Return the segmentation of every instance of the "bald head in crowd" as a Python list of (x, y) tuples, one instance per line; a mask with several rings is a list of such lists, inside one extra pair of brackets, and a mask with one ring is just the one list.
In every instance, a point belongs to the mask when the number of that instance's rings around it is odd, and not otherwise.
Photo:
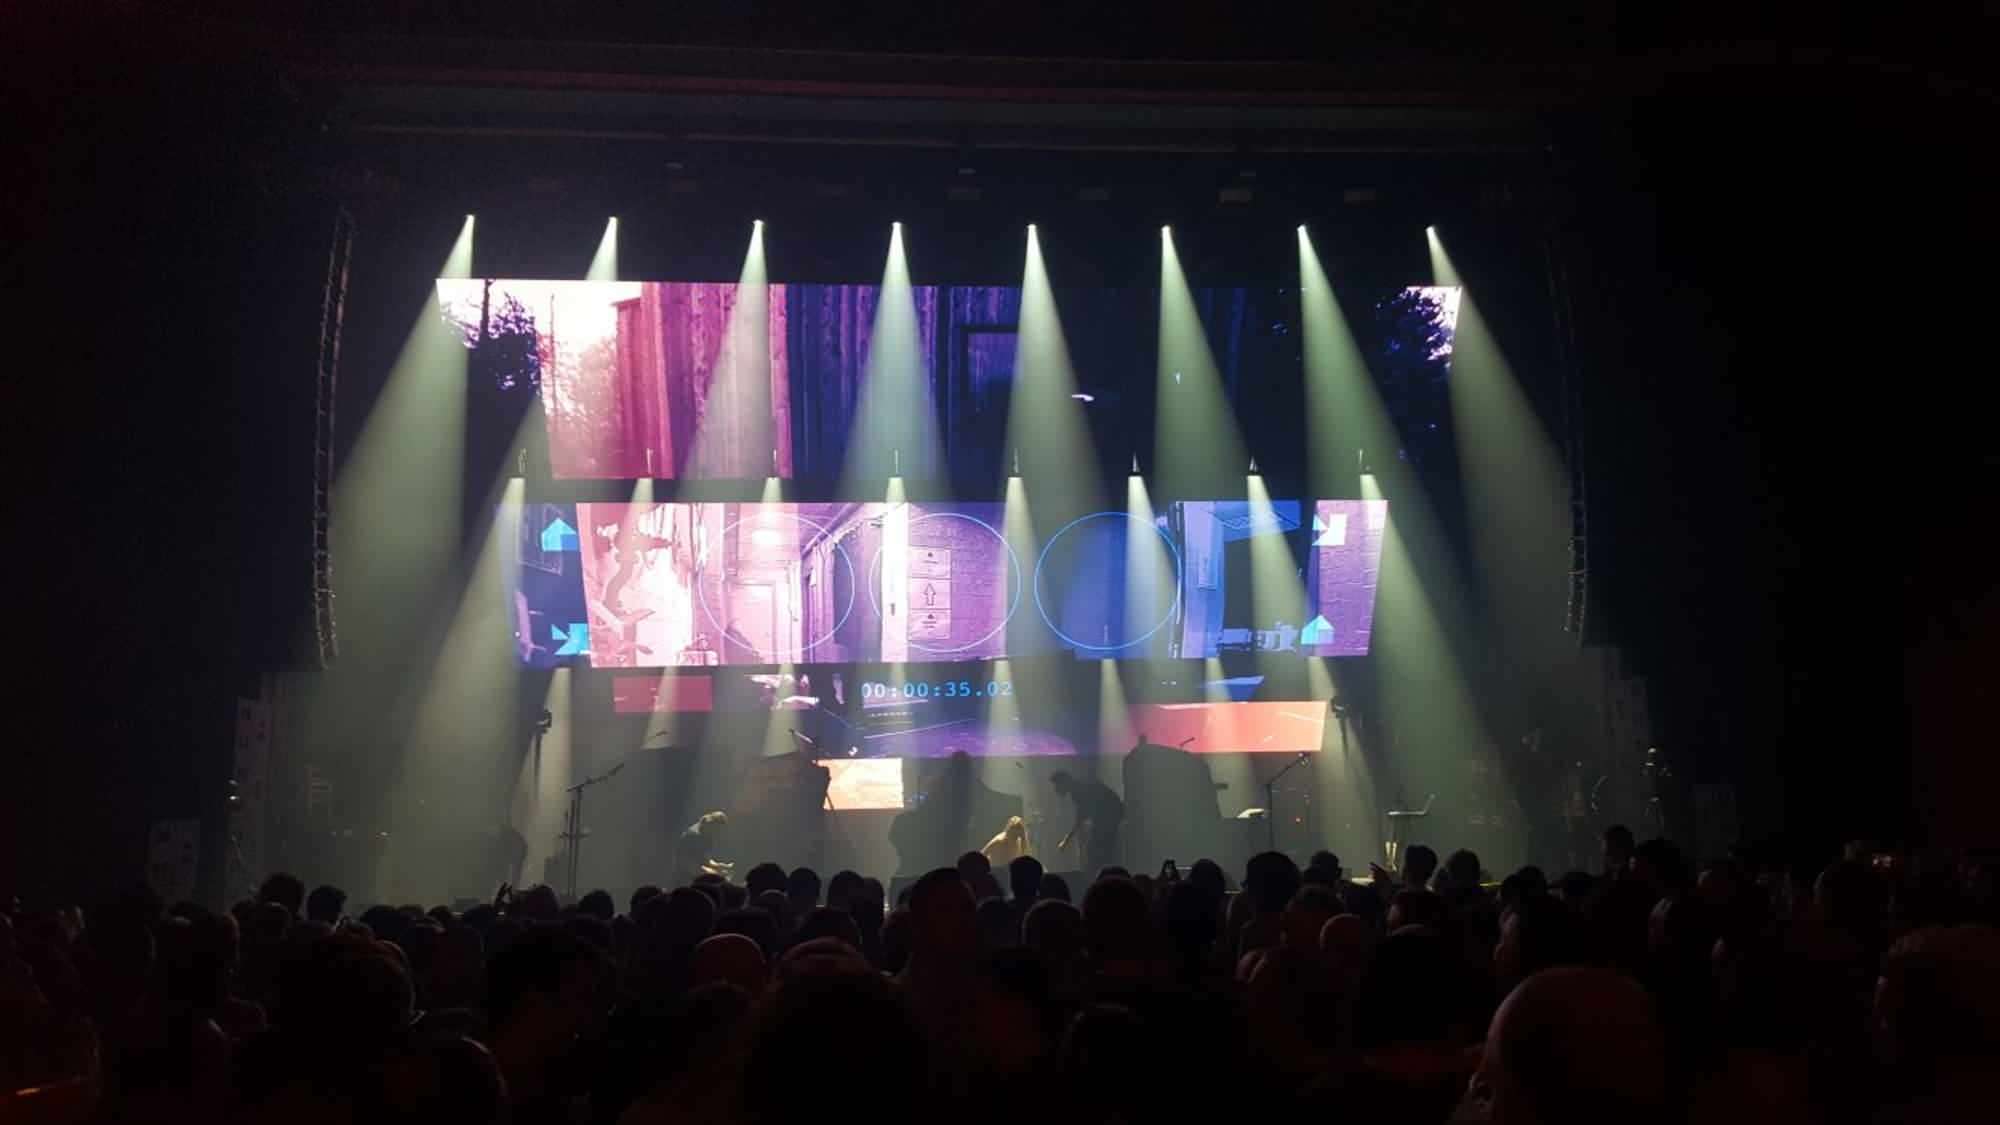
[(1478, 1080), (1491, 1095), (1491, 1121), (1498, 1125), (1582, 1125), (1603, 1122), (1645, 1125), (1663, 1120), (1665, 1093), (1664, 1037), (1652, 1001), (1638, 983), (1618, 973), (1598, 969), (1562, 968), (1536, 973), (1514, 990), (1496, 1012), (1489, 1030)]

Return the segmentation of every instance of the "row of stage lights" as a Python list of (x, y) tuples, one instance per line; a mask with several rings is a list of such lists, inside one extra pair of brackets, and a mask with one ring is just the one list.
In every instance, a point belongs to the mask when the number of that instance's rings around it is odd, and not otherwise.
[[(607, 217), (607, 230), (614, 230), (620, 219), (616, 215)], [(761, 232), (766, 225), (763, 219), (754, 219), (752, 223), (753, 230)], [(1163, 237), (1172, 237), (1172, 225), (1168, 224), (1159, 228)], [(1300, 235), (1310, 234), (1308, 224), (1301, 223), (1295, 228)], [(903, 224), (899, 221), (892, 221), (891, 226), (892, 234), (901, 232)], [(1027, 223), (1025, 229), (1030, 234), (1038, 233), (1037, 223)], [(1435, 225), (1427, 225), (1424, 229), (1426, 235), (1434, 236), (1437, 232)], [(476, 222), (476, 213), (467, 213), (464, 218), (468, 224)]]

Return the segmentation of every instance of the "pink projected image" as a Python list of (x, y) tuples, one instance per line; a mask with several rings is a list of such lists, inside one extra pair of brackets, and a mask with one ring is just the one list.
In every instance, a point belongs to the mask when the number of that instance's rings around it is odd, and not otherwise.
[(599, 504), (578, 505), (585, 602), (589, 613), (592, 663), (602, 668), (990, 658), (1004, 654), (1006, 625), (1023, 585), (999, 524), (999, 505), (978, 504), (944, 507), (879, 503)]
[(490, 339), (498, 329), (529, 340), (527, 365), (537, 370), (549, 437), (551, 471), (557, 478), (751, 478), (792, 475), (792, 447), (784, 285), (750, 287), (718, 282), (612, 282), (442, 278), (436, 283), (440, 306), (472, 346)]

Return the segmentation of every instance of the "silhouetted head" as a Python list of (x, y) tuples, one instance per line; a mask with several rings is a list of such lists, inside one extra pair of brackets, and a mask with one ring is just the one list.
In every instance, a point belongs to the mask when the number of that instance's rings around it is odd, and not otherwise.
[(1068, 796), (1074, 787), (1074, 779), (1071, 774), (1064, 770), (1057, 770), (1050, 775), (1049, 782), (1053, 790), (1059, 795)]
[(1129, 879), (1112, 878), (1096, 881), (1086, 893), (1082, 909), (1087, 944), (1092, 955), (1101, 960), (1138, 960), (1151, 954), (1153, 935), (1148, 901), (1138, 887)]
[(804, 917), (795, 934), (796, 941), (802, 944), (816, 939), (829, 938), (836, 939), (857, 951), (861, 947), (862, 941), (860, 930), (852, 914), (845, 910), (829, 906), (814, 907)]
[(1502, 923), (1500, 938), (1493, 952), (1494, 977), (1503, 988), (1545, 969), (1586, 963), (1588, 955), (1586, 935), (1579, 917), (1562, 903), (1545, 894), (1529, 894), (1519, 900)]
[(1019, 856), (1008, 863), (1009, 888), (1015, 900), (1032, 901), (1038, 897), (1044, 876), (1044, 868), (1040, 861), (1031, 856)]
[(1072, 903), (1072, 893), (1067, 881), (1058, 873), (1045, 873), (1040, 884), (1039, 897), (1044, 900), (1055, 900), (1065, 903)]
[(1023, 920), (1023, 941), (1028, 948), (1052, 963), (1064, 963), (1083, 951), (1083, 920), (1081, 912), (1068, 902), (1044, 898), (1031, 907)]
[(1425, 890), (1403, 890), (1394, 895), (1388, 908), (1386, 927), (1392, 933), (1406, 926), (1443, 927), (1448, 923), (1450, 916), (1449, 907), (1438, 894)]
[(1447, 1043), (1471, 1005), (1458, 949), (1434, 930), (1418, 927), (1396, 931), (1379, 943), (1362, 974), (1355, 1012), (1355, 1029), (1359, 1044), (1365, 1047), (1409, 1043)]
[(1604, 872), (1614, 873), (1623, 871), (1635, 851), (1635, 838), (1630, 828), (1621, 824), (1614, 824), (1604, 830), (1601, 837), (1601, 851)]
[(961, 878), (969, 885), (974, 885), (982, 876), (991, 875), (991, 861), (980, 851), (971, 849), (958, 857), (955, 867)]
[(1478, 888), (1481, 881), (1482, 867), (1478, 856), (1469, 849), (1459, 849), (1451, 853), (1445, 864), (1444, 871), (1451, 888), (1460, 891)]
[(1201, 888), (1219, 903), (1227, 893), (1227, 881), (1221, 866), (1213, 860), (1204, 858), (1191, 865), (1185, 877), (1185, 882)]
[(599, 1013), (604, 997), (603, 986), (608, 965), (600, 951), (559, 925), (533, 925), (489, 958), (487, 969), (487, 1010), (494, 1029), (521, 1032), (528, 1041), (553, 1045), (570, 1043)]
[(1284, 947), (1302, 952), (1318, 950), (1321, 931), (1327, 921), (1345, 913), (1345, 906), (1339, 895), (1328, 886), (1308, 884), (1300, 887), (1287, 904), (1281, 916), (1280, 941)]
[(788, 876), (786, 871), (776, 863), (764, 862), (756, 865), (746, 874), (743, 885), (752, 900), (766, 891), (774, 891), (782, 895), (786, 892)]
[(863, 888), (864, 879), (858, 873), (850, 869), (844, 869), (835, 873), (827, 882), (825, 890), (825, 905), (840, 910), (850, 910), (855, 897)]
[(715, 935), (732, 934), (743, 936), (754, 942), (767, 956), (775, 955), (780, 944), (780, 934), (777, 922), (768, 910), (754, 907), (725, 911), (718, 917), (714, 929)]
[[(750, 1121), (803, 1121), (841, 1113), (827, 1098), (851, 1091), (886, 1058), (921, 1059), (927, 1050), (902, 1000), (888, 981), (852, 956), (831, 952), (803, 958), (801, 964), (787, 964), (755, 1013), (741, 1056), (740, 1093), (744, 1118)], [(901, 1081), (867, 1093), (868, 1118), (895, 1122), (933, 1118), (916, 1112), (922, 1095), (920, 1083)]]
[(1612, 971), (1561, 967), (1530, 976), (1506, 998), (1492, 1019), (1475, 1088), (1490, 1098), (1490, 1119), (1497, 1125), (1582, 1125), (1616, 1121), (1644, 1125), (1666, 1119), (1666, 1074), (1664, 1036), (1652, 1000), (1636, 982)]
[(713, 899), (694, 888), (682, 887), (642, 905), (638, 919), (649, 945), (668, 949), (687, 950), (712, 933), (718, 912)]
[(820, 903), (821, 879), (812, 868), (801, 866), (792, 870), (787, 877), (786, 891), (794, 918), (801, 917)]
[(1412, 844), (1404, 850), (1403, 874), (1406, 885), (1413, 887), (1424, 887), (1428, 885), (1438, 866), (1439, 860), (1435, 851), (1427, 845), (1419, 844)]
[(1633, 852), (1630, 868), (1633, 875), (1652, 885), (1657, 893), (1664, 896), (1678, 894), (1691, 888), (1693, 884), (1692, 868), (1680, 848), (1664, 838), (1654, 838), (1641, 843)]
[(1263, 915), (1279, 915), (1300, 887), (1300, 873), (1295, 863), (1282, 852), (1266, 851), (1252, 856), (1246, 865), (1243, 887), (1256, 911)]
[(955, 868), (940, 868), (927, 873), (912, 886), (910, 902), (910, 950), (913, 963), (930, 967), (967, 966), (979, 950), (974, 899)]
[(980, 901), (975, 911), (983, 951), (990, 953), (1012, 948), (1020, 944), (1020, 922), (1018, 916), (1005, 900), (998, 897), (990, 897)]
[(1166, 896), (1164, 911), (1166, 932), (1174, 947), (1186, 958), (1203, 955), (1214, 943), (1220, 932), (1219, 900), (1204, 889), (1190, 882), (1173, 884)]
[(425, 1038), (387, 1059), (379, 1068), (376, 1092), (382, 1102), (360, 1115), (363, 1119), (381, 1121), (421, 1121), (438, 1125), (504, 1120), (507, 1110), (506, 1086), (498, 1064), (486, 1047), (470, 1038), (454, 1035), (437, 1038)]
[(607, 922), (616, 914), (615, 901), (607, 890), (594, 889), (583, 896), (577, 903), (577, 913), (594, 918)]
[(1343, 873), (1339, 857), (1328, 850), (1323, 849), (1313, 852), (1302, 874), (1302, 880), (1308, 883), (1337, 884), (1342, 878)]
[(304, 905), (306, 890), (302, 880), (288, 873), (278, 872), (267, 877), (260, 886), (256, 898), (261, 902), (275, 903), (282, 906), (295, 917), (300, 915)]
[(754, 997), (762, 992), (767, 976), (767, 958), (755, 941), (739, 933), (719, 933), (702, 941), (695, 947), (691, 963), (690, 984), (695, 989), (716, 982), (727, 982)]
[(1923, 928), (1898, 939), (1885, 958), (1876, 996), (1875, 1016), (1887, 1056), (1911, 1069), (1911, 1078), (1921, 1080), (1941, 1064), (1968, 1063), (1988, 1065), (2000, 1057), (2000, 931), (1984, 924)]
[(350, 933), (322, 935), (292, 949), (280, 969), (278, 1025), (306, 1037), (316, 1045), (329, 1051), (366, 1053), (387, 1043), (407, 1026), (415, 1004), (414, 990), (405, 965), (388, 945)]
[(348, 895), (340, 889), (330, 885), (322, 885), (315, 888), (307, 897), (304, 904), (304, 916), (308, 919), (337, 925), (343, 913)]

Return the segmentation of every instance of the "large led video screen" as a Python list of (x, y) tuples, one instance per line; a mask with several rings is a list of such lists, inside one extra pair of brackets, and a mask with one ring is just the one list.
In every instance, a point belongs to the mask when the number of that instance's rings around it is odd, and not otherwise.
[[(870, 448), (857, 433), (874, 378), (892, 385), (898, 419), (928, 418), (936, 433), (898, 447), (899, 473), (912, 478), (995, 475), (1008, 466), (1007, 425), (1017, 358), (1022, 291), (1005, 286), (913, 286), (905, 308), (886, 308), (876, 285), (501, 279), (439, 279), (435, 288), (441, 312), (480, 360), (474, 370), (502, 387), (534, 387), (544, 407), (551, 473), (559, 479), (839, 479), (851, 468), (874, 480), (889, 475), (890, 451)], [(1450, 287), (1414, 287), (1387, 292), (1353, 327), (1411, 462), (1423, 462), (1450, 433), (1446, 384), (1460, 291)], [(1108, 429), (1145, 410), (1156, 355), (1159, 293), (1146, 288), (1059, 289), (1056, 294), (1081, 404)], [(1303, 374), (1299, 294), (1288, 287), (1195, 288), (1192, 293), (1226, 401), (1270, 423), (1272, 406), (1252, 403), (1270, 387), (1296, 387)]]
[(583, 658), (600, 668), (691, 668), (754, 665), (980, 661), (1067, 651), (1081, 658), (1202, 658), (1245, 654), (1362, 655), (1368, 651), (1387, 506), (1382, 500), (1174, 501), (1151, 519), (1125, 512), (1098, 512), (1073, 520), (1033, 543), (996, 503), (602, 503), (513, 505), (501, 510), (515, 551), (509, 593), (517, 651), (525, 663), (549, 667)]

